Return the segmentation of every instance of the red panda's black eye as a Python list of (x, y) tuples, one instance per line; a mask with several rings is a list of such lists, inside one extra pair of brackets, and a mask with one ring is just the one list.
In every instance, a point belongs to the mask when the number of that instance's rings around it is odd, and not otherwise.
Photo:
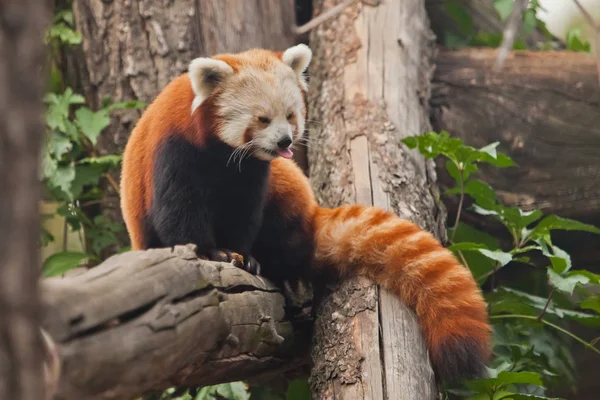
[(292, 113), (291, 113), (286, 116), (287, 120), (291, 120), (293, 118), (294, 114)]
[(267, 117), (258, 117), (258, 119), (261, 123), (268, 124), (272, 121)]

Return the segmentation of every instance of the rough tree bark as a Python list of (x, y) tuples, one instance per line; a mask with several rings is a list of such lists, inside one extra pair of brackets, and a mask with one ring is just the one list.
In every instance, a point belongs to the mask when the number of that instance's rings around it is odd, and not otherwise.
[(58, 346), (62, 370), (55, 400), (82, 399), (133, 399), (151, 390), (161, 391), (173, 386), (208, 385), (244, 379), (249, 380), (282, 373), (308, 363), (312, 318), (301, 307), (312, 299), (310, 292), (296, 291), (295, 301), (285, 300), (280, 290), (264, 279), (249, 274), (230, 264), (198, 260), (191, 245), (165, 249), (127, 252), (110, 258), (100, 265), (80, 274), (63, 278), (51, 278), (41, 282), (44, 315), (43, 326)]
[(42, 83), (40, 77), (40, 69), (44, 61), (43, 32), (49, 19), (49, 9), (35, 0), (13, 0), (3, 2), (0, 8), (0, 93), (0, 194), (0, 319), (0, 399), (44, 399), (45, 391), (42, 365), (44, 358), (43, 345), (39, 329), (40, 311), (37, 290), (40, 263), (37, 244), (39, 237), (38, 202), (40, 191), (38, 176), (39, 154), (44, 126), (42, 122)]
[[(254, 47), (264, 47), (281, 50), (295, 44), (294, 28), (295, 24), (294, 0), (264, 0), (250, 1), (228, 0), (159, 0), (101, 1), (75, 0), (74, 5), (74, 14), (77, 26), (83, 37), (83, 51), (77, 51), (69, 56), (66, 61), (67, 73), (76, 87), (80, 87), (88, 101), (94, 107), (99, 107), (103, 99), (108, 96), (114, 101), (135, 100), (150, 102), (173, 78), (187, 70), (190, 61), (195, 57), (210, 56), (217, 53), (242, 51)], [(99, 139), (98, 147), (101, 154), (122, 152), (130, 133), (141, 114), (141, 110), (122, 110), (115, 112), (110, 125)], [(118, 202), (103, 204), (103, 212), (112, 220), (122, 221)], [(106, 185), (107, 194), (116, 196), (114, 187)], [(117, 183), (121, 172), (115, 171), (112, 176)], [(302, 162), (301, 151), (297, 159)]]
[[(322, 206), (336, 206), (349, 203), (363, 203), (389, 209), (431, 231), (443, 240), (445, 216), (442, 207), (436, 202), (434, 169), (432, 164), (399, 144), (402, 137), (421, 133), (429, 129), (428, 105), (434, 41), (422, 0), (399, 1), (364, 1), (351, 7), (342, 15), (316, 29), (311, 35), (310, 42), (314, 52), (314, 62), (310, 67), (311, 85), (309, 92), (309, 120), (316, 121), (310, 134), (309, 165), (312, 185)], [(433, 375), (419, 327), (413, 313), (392, 295), (363, 279), (353, 279), (342, 283), (327, 294), (318, 309), (312, 355), (314, 364), (311, 378), (314, 399), (434, 399), (436, 392)], [(335, 1), (316, 0), (315, 11), (320, 12), (333, 6)]]

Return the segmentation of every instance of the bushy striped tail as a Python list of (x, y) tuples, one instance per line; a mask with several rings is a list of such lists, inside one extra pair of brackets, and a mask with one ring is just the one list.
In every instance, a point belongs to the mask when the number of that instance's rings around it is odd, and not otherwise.
[(367, 277), (399, 296), (401, 300), (415, 311), (428, 346), (431, 361), (438, 380), (445, 381), (483, 376), (490, 353), (491, 328), (488, 321), (487, 309), (480, 290), (468, 269), (459, 263), (451, 251), (443, 247), (433, 235), (414, 224), (382, 209), (357, 205), (329, 209), (323, 208), (317, 210), (315, 217), (316, 265), (333, 267), (343, 274), (359, 274)]

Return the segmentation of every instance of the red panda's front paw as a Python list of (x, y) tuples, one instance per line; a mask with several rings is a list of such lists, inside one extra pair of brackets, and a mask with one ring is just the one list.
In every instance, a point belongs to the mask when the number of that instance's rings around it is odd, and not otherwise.
[(231, 263), (233, 261), (239, 265), (243, 264), (243, 260), (244, 260), (243, 256), (237, 253), (230, 251), (226, 249), (213, 249), (208, 251), (207, 252), (207, 256), (210, 261), (223, 262)]

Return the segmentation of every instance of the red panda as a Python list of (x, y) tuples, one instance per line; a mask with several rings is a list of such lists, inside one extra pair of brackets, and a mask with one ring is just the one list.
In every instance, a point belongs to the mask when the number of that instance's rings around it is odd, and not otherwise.
[(298, 45), (281, 52), (256, 49), (236, 54), (226, 54), (192, 60), (188, 72), (174, 79), (148, 107), (134, 129), (124, 151), (121, 184), (122, 209), (133, 250), (195, 243), (199, 255), (212, 260), (230, 261), (234, 253), (244, 257), (243, 268), (277, 282), (308, 276), (313, 271), (332, 271), (342, 276), (361, 274), (390, 290), (415, 311), (425, 338), (437, 379), (443, 381), (482, 376), (490, 354), (490, 328), (486, 306), (480, 291), (470, 272), (429, 233), (390, 212), (373, 207), (350, 205), (332, 209), (319, 207), (307, 178), (292, 159), (292, 147), (304, 133), (307, 85), (304, 75), (313, 54), (306, 45)]

